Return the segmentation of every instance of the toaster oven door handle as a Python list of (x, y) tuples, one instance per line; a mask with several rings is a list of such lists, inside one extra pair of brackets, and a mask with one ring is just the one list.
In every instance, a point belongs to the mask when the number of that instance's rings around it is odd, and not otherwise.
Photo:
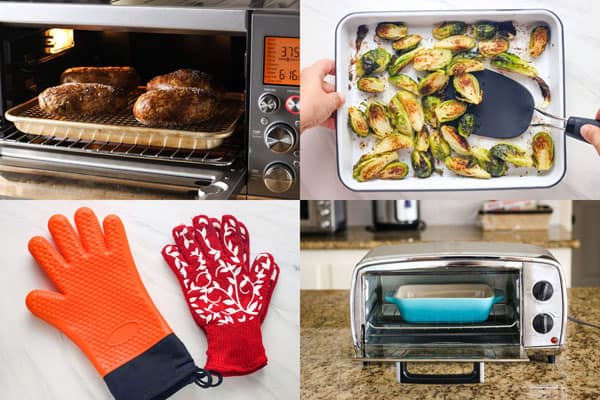
[(407, 364), (406, 362), (397, 362), (397, 379), (398, 383), (425, 384), (464, 384), (483, 383), (484, 379), (484, 362), (477, 362), (473, 363), (473, 371), (465, 374), (414, 374), (408, 371)]

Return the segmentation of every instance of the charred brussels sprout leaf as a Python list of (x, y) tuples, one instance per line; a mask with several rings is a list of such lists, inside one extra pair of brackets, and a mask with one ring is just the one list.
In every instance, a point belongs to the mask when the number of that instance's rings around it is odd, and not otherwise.
[(388, 153), (363, 155), (353, 167), (353, 177), (357, 180), (361, 182), (379, 178), (381, 171), (390, 163), (398, 160), (398, 154), (395, 152), (390, 152)]
[(554, 159), (554, 148), (552, 136), (547, 132), (542, 132), (537, 133), (533, 138), (532, 145), (533, 157), (536, 167), (539, 171), (545, 171), (549, 170), (553, 167)]
[(362, 137), (368, 136), (369, 132), (369, 127), (366, 119), (364, 114), (361, 110), (356, 107), (349, 107), (348, 111), (349, 123), (353, 131), (358, 135)]
[(479, 52), (484, 56), (489, 57), (493, 57), (509, 50), (510, 45), (509, 41), (500, 37), (489, 40), (481, 41), (478, 44)]
[(442, 102), (440, 98), (435, 96), (426, 96), (422, 98), (422, 104), (424, 112), (425, 121), (430, 125), (435, 128), (438, 124), (435, 112), (435, 110), (440, 103)]
[(497, 28), (495, 24), (491, 22), (482, 22), (474, 25), (473, 30), (474, 35), (476, 39), (481, 40), (487, 40), (493, 38), (497, 32)]
[(490, 179), (491, 177), (490, 173), (489, 173), (478, 164), (477, 160), (471, 157), (447, 157), (445, 160), (445, 164), (448, 169), (458, 175), (475, 178), (482, 179)]
[(398, 74), (400, 70), (401, 70), (411, 62), (412, 62), (415, 57), (422, 49), (421, 48), (418, 48), (394, 57), (394, 59), (389, 63), (388, 70), (389, 74), (393, 76)]
[(476, 118), (474, 114), (466, 113), (459, 119), (458, 124), (458, 133), (462, 136), (466, 138), (474, 133), (476, 124)]
[(543, 108), (547, 107), (550, 104), (551, 100), (551, 94), (550, 89), (548, 85), (542, 78), (538, 76), (539, 77), (534, 77), (532, 78), (538, 85), (541, 91), (544, 100), (541, 106)]
[(431, 176), (433, 172), (433, 163), (430, 155), (426, 152), (422, 152), (414, 150), (411, 155), (411, 163), (413, 168), (418, 178), (427, 178)]
[(466, 112), (467, 106), (463, 103), (459, 101), (455, 100), (446, 100), (438, 105), (435, 110), (436, 118), (439, 123), (449, 122), (459, 118)]
[(391, 115), (394, 126), (399, 133), (406, 135), (412, 138), (413, 134), (413, 130), (409, 116), (404, 106), (398, 97), (399, 96), (393, 96), (388, 105), (388, 109)]
[(539, 57), (543, 52), (545, 50), (546, 46), (550, 39), (550, 31), (548, 27), (544, 25), (539, 25), (534, 28), (531, 33), (529, 45), (529, 52), (532, 57)]
[(513, 40), (516, 35), (516, 29), (512, 21), (505, 21), (495, 24), (497, 25), (498, 35), (508, 40)]
[(492, 147), (490, 150), (491, 155), (514, 165), (518, 167), (533, 167), (533, 160), (531, 156), (528, 152), (516, 145), (508, 143), (499, 143)]
[(413, 63), (415, 70), (420, 71), (434, 71), (441, 69), (445, 67), (451, 62), (452, 58), (452, 51), (445, 49), (418, 49), (418, 54), (414, 55)]
[(471, 155), (471, 149), (467, 139), (460, 135), (453, 126), (443, 125), (440, 129), (441, 134), (444, 139), (449, 145), (451, 149), (455, 152), (460, 155)]
[(538, 73), (537, 69), (533, 65), (514, 54), (506, 52), (498, 55), (494, 57), (491, 61), (491, 65), (496, 68), (520, 74), (531, 77), (536, 77)]
[(382, 93), (385, 89), (385, 84), (382, 78), (374, 77), (368, 76), (370, 77), (363, 77), (358, 80), (357, 84), (357, 88), (361, 91), (371, 93)]
[(406, 177), (409, 169), (407, 164), (403, 162), (399, 161), (393, 161), (385, 166), (380, 173), (380, 179), (393, 180), (398, 180), (402, 179)]
[(454, 57), (446, 69), (448, 76), (458, 75), (469, 72), (483, 71), (485, 68), (484, 64), (478, 59), (469, 58), (464, 54), (466, 53), (462, 53)]
[(373, 102), (368, 106), (367, 113), (367, 120), (369, 125), (375, 136), (382, 138), (394, 132), (391, 125), (390, 121), (388, 117), (386, 107), (381, 103), (377, 102)]
[(408, 91), (401, 90), (396, 93), (395, 97), (400, 101), (407, 113), (412, 127), (415, 132), (419, 132), (423, 128), (424, 122), (424, 113), (420, 102), (416, 96)]
[(424, 152), (426, 152), (429, 148), (429, 139), (428, 134), (426, 129), (423, 129), (417, 133), (415, 139), (414, 148), (419, 151)]
[(479, 82), (475, 76), (469, 73), (465, 73), (463, 74), (454, 76), (453, 81), (453, 85), (458, 94), (459, 94), (463, 97), (458, 99), (472, 104), (480, 104), (483, 99), (483, 94), (480, 88)]
[(499, 177), (505, 175), (507, 170), (506, 163), (502, 160), (496, 157), (492, 156), (489, 150), (485, 148), (477, 148), (472, 150), (472, 154), (478, 162), (480, 166), (488, 172), (489, 172), (492, 177)]
[(413, 140), (408, 136), (400, 134), (392, 134), (387, 136), (382, 139), (374, 146), (373, 153), (377, 154), (404, 149), (413, 148)]
[(420, 43), (422, 39), (421, 35), (416, 34), (412, 34), (403, 37), (403, 38), (397, 40), (392, 43), (392, 48), (397, 51), (404, 52), (412, 50), (416, 48)]
[(466, 35), (455, 35), (441, 40), (433, 44), (435, 49), (445, 49), (453, 51), (463, 51), (472, 49), (477, 45), (474, 39)]
[(388, 80), (393, 86), (397, 88), (406, 90), (416, 95), (419, 95), (418, 84), (414, 79), (408, 75), (404, 74), (399, 74), (394, 76), (390, 76)]
[(361, 57), (360, 61), (360, 65), (361, 69), (359, 72), (363, 72), (364, 75), (378, 74), (384, 72), (386, 68), (390, 62), (391, 58), (391, 54), (382, 48), (377, 48), (367, 52)]
[(404, 23), (400, 22), (385, 22), (379, 23), (376, 27), (376, 35), (382, 39), (391, 40), (397, 40), (407, 35), (408, 29)]
[(450, 21), (448, 22), (444, 22), (434, 29), (432, 33), (435, 39), (440, 40), (444, 39), (451, 36), (465, 33), (467, 29), (467, 25), (463, 22), (455, 21)]
[(451, 150), (449, 145), (444, 139), (441, 134), (438, 130), (432, 130), (429, 135), (429, 140), (430, 150), (434, 158), (438, 160), (443, 160), (451, 154)]
[(429, 74), (420, 80), (418, 86), (419, 93), (424, 96), (430, 95), (434, 93), (438, 92), (443, 89), (446, 85), (449, 78), (443, 70), (439, 70)]

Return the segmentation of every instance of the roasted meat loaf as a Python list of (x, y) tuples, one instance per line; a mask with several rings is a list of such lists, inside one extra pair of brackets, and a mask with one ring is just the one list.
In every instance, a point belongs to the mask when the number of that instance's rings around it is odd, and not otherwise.
[(140, 78), (137, 72), (133, 67), (123, 66), (121, 67), (111, 66), (109, 67), (78, 67), (70, 68), (64, 71), (61, 76), (61, 83), (96, 83), (108, 85), (127, 90), (131, 90), (137, 87), (140, 83)]
[(144, 125), (160, 127), (173, 127), (190, 125), (202, 122), (213, 117), (217, 109), (217, 101), (214, 95), (209, 92), (193, 88), (185, 87), (187, 88), (177, 88), (169, 90), (153, 90), (145, 93), (138, 97), (134, 105), (133, 110), (134, 115), (137, 120)]
[(200, 71), (189, 69), (181, 69), (164, 75), (156, 76), (147, 83), (147, 90), (167, 90), (177, 88), (194, 88), (210, 92), (216, 95), (218, 91), (211, 75), (205, 73)]
[(72, 118), (76, 118), (79, 116), (92, 116), (115, 112), (123, 108), (127, 105), (127, 98), (124, 92), (112, 86), (95, 83), (66, 83), (61, 85), (49, 88), (42, 92), (38, 97), (39, 107), (46, 112), (55, 115)]

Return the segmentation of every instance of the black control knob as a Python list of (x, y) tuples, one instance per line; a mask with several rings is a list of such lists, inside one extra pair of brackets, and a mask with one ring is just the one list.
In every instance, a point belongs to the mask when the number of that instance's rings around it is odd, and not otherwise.
[(262, 113), (271, 113), (277, 110), (279, 106), (279, 98), (272, 94), (266, 93), (261, 95), (258, 101), (258, 106)]
[(532, 293), (535, 298), (540, 301), (546, 301), (550, 299), (553, 294), (553, 287), (549, 282), (545, 281), (540, 281), (534, 284), (532, 289)]
[(553, 318), (549, 314), (543, 313), (544, 314), (539, 314), (534, 317), (533, 322), (533, 327), (536, 332), (544, 334), (549, 332), (553, 326)]
[(267, 168), (263, 176), (263, 181), (265, 185), (271, 192), (278, 193), (283, 193), (291, 189), (294, 183), (294, 174), (290, 167), (281, 163), (275, 163)]
[(282, 123), (276, 123), (267, 129), (265, 136), (265, 140), (266, 144), (270, 150), (276, 153), (287, 153), (294, 147), (296, 140), (296, 134), (294, 129), (289, 125)]

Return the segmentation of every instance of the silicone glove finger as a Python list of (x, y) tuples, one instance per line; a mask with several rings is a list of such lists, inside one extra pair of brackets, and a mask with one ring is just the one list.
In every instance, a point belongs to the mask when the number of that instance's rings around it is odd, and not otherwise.
[(218, 231), (215, 227), (215, 223), (208, 217), (204, 215), (201, 215), (194, 217), (193, 221), (195, 238), (197, 243), (199, 243), (205, 256), (215, 261), (219, 260), (221, 258), (223, 251), (219, 238), (220, 236)]
[(35, 236), (28, 243), (28, 249), (38, 264), (45, 272), (60, 292), (65, 293), (66, 283), (64, 280), (64, 273), (68, 266), (65, 260), (51, 244), (44, 238), (40, 236)]
[(225, 215), (222, 217), (221, 232), (221, 239), (223, 248), (231, 259), (235, 262), (244, 266), (247, 272), (247, 260), (244, 259), (246, 243), (240, 231), (239, 221), (233, 215)]
[(103, 219), (104, 238), (105, 244), (108, 249), (118, 254), (122, 257), (128, 257), (133, 262), (129, 245), (124, 226), (120, 218), (115, 215), (108, 215)]
[(26, 300), (26, 306), (34, 315), (57, 327), (64, 323), (64, 313), (66, 298), (61, 294), (56, 292), (41, 290), (35, 290), (28, 293)]
[(205, 260), (200, 246), (196, 241), (194, 233), (194, 228), (191, 226), (179, 225), (173, 229), (172, 233), (176, 244), (179, 249), (180, 254), (189, 266), (194, 268), (201, 264), (205, 264)]
[(74, 218), (76, 226), (80, 236), (82, 245), (87, 252), (94, 253), (102, 253), (107, 251), (103, 233), (98, 220), (96, 216), (92, 210), (86, 207), (77, 210)]
[(65, 216), (58, 214), (53, 216), (49, 219), (48, 228), (52, 236), (53, 240), (56, 244), (62, 256), (70, 263), (83, 258), (85, 251), (76, 232)]
[(272, 294), (275, 288), (279, 275), (279, 267), (270, 253), (260, 253), (255, 259), (250, 270), (249, 276), (254, 285), (255, 295), (257, 291), (259, 295), (264, 300), (259, 303), (258, 314), (262, 322), (266, 315)]

